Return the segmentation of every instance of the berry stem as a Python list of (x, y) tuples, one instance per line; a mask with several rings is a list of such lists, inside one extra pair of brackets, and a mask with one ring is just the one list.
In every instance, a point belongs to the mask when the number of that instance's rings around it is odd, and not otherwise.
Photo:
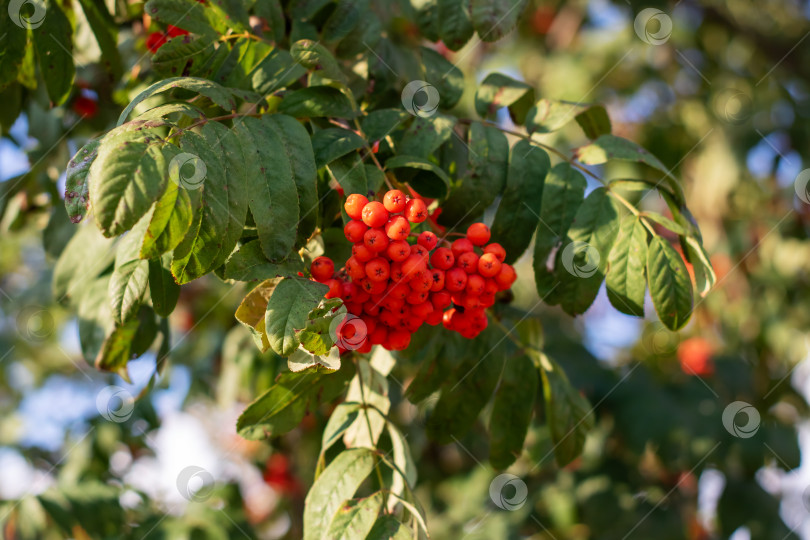
[(355, 132), (363, 139), (365, 148), (368, 154), (382, 173), (383, 173), (384, 180), (389, 190), (393, 190), (394, 187), (389, 180), (385, 172), (385, 169), (376, 157), (372, 149), (368, 143), (366, 135), (363, 132), (358, 119), (356, 117), (354, 121), (356, 128)]

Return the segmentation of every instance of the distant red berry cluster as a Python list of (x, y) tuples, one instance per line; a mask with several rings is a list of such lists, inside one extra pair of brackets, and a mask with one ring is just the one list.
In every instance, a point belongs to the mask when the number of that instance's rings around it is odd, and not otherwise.
[(366, 353), (377, 343), (389, 350), (401, 350), (407, 348), (414, 333), (425, 323), (432, 325), (442, 324), (468, 338), (474, 338), (487, 327), (488, 321), (485, 309), (495, 304), (495, 293), (510, 288), (516, 278), (515, 269), (503, 262), (506, 254), (502, 246), (496, 243), (489, 244), (490, 230), (484, 223), (475, 223), (469, 227), (465, 236), (450, 243), (440, 239), (431, 231), (411, 232), (411, 224), (423, 223), (428, 217), (427, 205), (420, 199), (410, 199), (400, 190), (387, 191), (382, 201), (370, 201), (364, 196), (352, 193), (343, 206), (351, 219), (344, 227), (345, 238), (353, 243), (352, 255), (336, 274), (334, 262), (328, 257), (317, 257), (310, 266), (313, 279), (330, 286), (326, 298), (341, 298), (350, 315), (338, 329), (341, 335), (337, 345), (352, 344), (351, 348)]

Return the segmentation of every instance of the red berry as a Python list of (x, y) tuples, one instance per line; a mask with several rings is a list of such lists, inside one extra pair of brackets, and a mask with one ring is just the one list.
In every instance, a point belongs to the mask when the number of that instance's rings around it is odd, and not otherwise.
[(443, 290), (445, 285), (445, 272), (440, 269), (435, 268), (430, 270), (431, 284), (430, 291), (437, 292)]
[(423, 246), (418, 244), (410, 245), (411, 254), (416, 255), (422, 256), (427, 263), (429, 260), (429, 253), (427, 249)]
[(378, 316), (382, 308), (374, 302), (370, 300), (365, 302), (363, 306), (364, 311), (369, 315), (374, 316)]
[(365, 264), (365, 271), (370, 281), (379, 282), (385, 281), (387, 286), (387, 281), (389, 277), (390, 267), (388, 261), (381, 257), (377, 257)]
[(426, 220), (428, 216), (428, 212), (426, 204), (420, 199), (412, 199), (407, 202), (405, 209), (405, 216), (411, 223), (420, 223)]
[(365, 263), (375, 257), (375, 253), (368, 248), (362, 243), (356, 243), (352, 248), (352, 252), (354, 257), (360, 262)]
[(389, 215), (382, 203), (373, 200), (364, 206), (362, 212), (362, 220), (367, 226), (376, 228), (383, 227), (388, 220)]
[(496, 254), (489, 252), (491, 253), (485, 253), (478, 259), (478, 272), (485, 277), (495, 277), (500, 271), (503, 263), (497, 258)]
[(434, 312), (434, 308), (431, 302), (426, 301), (419, 304), (413, 305), (411, 309), (413, 315), (423, 320)]
[(435, 309), (425, 318), (425, 323), (432, 326), (435, 326), (441, 323), (443, 319), (443, 311)]
[(426, 291), (412, 290), (406, 299), (406, 303), (414, 305), (424, 303), (428, 298), (430, 294)]
[(481, 306), (479, 298), (477, 295), (465, 294), (462, 300), (462, 306), (466, 309), (472, 310), (480, 308)]
[(167, 37), (164, 33), (158, 32), (153, 32), (148, 35), (146, 41), (146, 45), (149, 51), (155, 54), (159, 48), (167, 42)]
[(386, 340), (388, 333), (386, 326), (382, 324), (378, 324), (374, 330), (368, 334), (368, 341), (373, 345), (378, 345), (383, 344)]
[(167, 32), (168, 36), (171, 37), (175, 37), (183, 35), (188, 35), (189, 33), (188, 31), (177, 27), (172, 25), (168, 25)]
[(504, 262), (506, 256), (506, 252), (504, 248), (500, 244), (496, 243), (491, 243), (483, 248), (484, 253), (493, 253), (497, 257), (500, 262)]
[(370, 228), (364, 233), (363, 240), (364, 244), (371, 250), (375, 252), (380, 252), (386, 249), (389, 243), (389, 240), (384, 231), (384, 230), (376, 228)]
[(401, 262), (408, 258), (411, 254), (410, 244), (403, 240), (398, 240), (396, 241), (390, 242), (386, 250), (386, 253), (391, 260), (395, 262)]
[(423, 231), (419, 236), (417, 240), (418, 244), (424, 247), (429, 251), (431, 251), (437, 246), (438, 242), (438, 238), (433, 232), (427, 231)]
[(365, 277), (365, 268), (364, 263), (360, 261), (354, 256), (352, 256), (348, 259), (347, 259), (345, 267), (347, 272), (352, 279), (357, 280), (361, 279)]
[(484, 223), (474, 223), (468, 227), (467, 233), (467, 237), (475, 246), (484, 246), (489, 240), (491, 235), (490, 230)]
[(389, 288), (388, 292), (389, 296), (395, 299), (404, 300), (411, 293), (411, 288), (407, 285), (403, 283), (397, 283)]
[(446, 270), (452, 268), (455, 262), (455, 258), (452, 251), (444, 246), (436, 250), (431, 256), (430, 261), (432, 266), (439, 269)]
[(362, 210), (369, 202), (366, 196), (358, 194), (350, 194), (347, 198), (344, 204), (344, 208), (348, 216), (353, 219), (358, 220), (362, 220)]
[(91, 118), (97, 114), (98, 109), (98, 105), (97, 101), (85, 96), (80, 95), (73, 101), (72, 107), (75, 112), (80, 115)]
[(351, 282), (344, 282), (341, 286), (341, 298), (347, 303), (358, 302), (358, 297), (361, 290), (357, 285)]
[(405, 208), (407, 199), (405, 195), (402, 191), (394, 189), (387, 192), (384, 197), (383, 204), (386, 210), (392, 213), (397, 213), (402, 212)]
[(514, 282), (517, 278), (516, 274), (512, 266), (507, 264), (503, 264), (499, 273), (494, 278), (499, 287), (503, 290), (509, 289)]
[(466, 272), (460, 268), (452, 268), (445, 273), (445, 287), (448, 291), (455, 292), (461, 291), (465, 289), (467, 283), (468, 277)]
[(477, 274), (473, 274), (468, 276), (468, 280), (465, 288), (467, 295), (477, 296), (481, 295), (485, 290), (485, 282), (484, 278)]
[(392, 330), (388, 335), (383, 345), (387, 350), (403, 350), (407, 348), (410, 343), (411, 338), (411, 334), (408, 332), (400, 330)]
[(325, 282), (333, 277), (335, 269), (333, 261), (330, 258), (321, 256), (313, 260), (310, 269), (312, 275), (318, 282)]
[(411, 255), (403, 262), (402, 269), (406, 279), (411, 279), (422, 273), (426, 272), (427, 268), (424, 258), (418, 255)]
[(442, 322), (445, 328), (449, 330), (454, 330), (454, 322), (456, 311), (453, 307), (443, 313), (443, 318)]
[(452, 301), (450, 293), (446, 291), (440, 291), (432, 294), (431, 296), (431, 300), (434, 306), (438, 310), (442, 310), (447, 307), (451, 305)]
[(329, 290), (325, 296), (325, 298), (329, 299), (334, 298), (339, 298), (342, 290), (342, 285), (340, 280), (334, 279), (330, 279), (323, 283), (329, 286)]
[(350, 220), (344, 227), (344, 234), (347, 240), (353, 243), (362, 242), (364, 239), (364, 235), (368, 228), (362, 221), (354, 220)]
[(409, 285), (411, 289), (422, 292), (426, 292), (430, 291), (433, 284), (433, 280), (431, 276), (425, 273), (423, 273), (409, 281)]
[(478, 262), (479, 258), (477, 254), (473, 251), (469, 251), (461, 254), (457, 259), (456, 266), (462, 269), (469, 274), (477, 273), (478, 269)]
[(410, 233), (410, 225), (406, 219), (402, 216), (393, 216), (385, 225), (385, 231), (388, 237), (393, 240), (403, 240), (407, 239)]
[(470, 240), (466, 238), (459, 238), (452, 243), (452, 253), (456, 259), (463, 253), (467, 252), (471, 252), (474, 250), (474, 246)]

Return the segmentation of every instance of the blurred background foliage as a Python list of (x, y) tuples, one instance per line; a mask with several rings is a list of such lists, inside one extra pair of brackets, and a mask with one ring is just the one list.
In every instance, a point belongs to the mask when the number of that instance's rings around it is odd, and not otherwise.
[[(585, 315), (574, 320), (537, 302), (529, 259), (517, 263), (516, 305), (536, 315), (531, 330), (595, 407), (596, 424), (582, 457), (563, 469), (556, 468), (546, 427), (531, 427), (524, 454), (509, 470), (528, 484), (528, 499), (513, 512), (499, 507), (489, 493), (492, 478), (484, 427), (449, 445), (436, 445), (424, 436), (425, 410), (401, 398), (402, 386), (391, 383), (392, 413), (403, 428), (419, 468), (419, 495), (435, 538), (624, 539), (810, 539), (810, 472), (800, 457), (810, 449), (805, 422), (810, 381), (808, 326), (810, 315), (810, 206), (795, 189), (810, 143), (810, 8), (808, 0), (529, 1), (516, 30), (494, 44), (473, 40), (457, 53), (422, 38), (409, 1), (374, 2), (391, 40), (404, 47), (424, 42), (457, 63), (471, 82), (496, 69), (537, 87), (539, 97), (605, 103), (617, 134), (645, 145), (680, 177), (718, 276), (718, 285), (698, 303), (692, 322), (679, 334), (614, 312), (603, 293)], [(243, 441), (234, 432), (235, 419), (245, 404), (269, 386), (285, 362), (257, 351), (232, 314), (246, 291), (209, 277), (186, 285), (172, 318), (171, 362), (158, 368), (153, 350), (131, 363), (131, 383), (85, 365), (77, 343), (78, 320), (50, 294), (54, 260), (73, 233), (62, 202), (66, 162), (86, 140), (111, 126), (128, 100), (156, 79), (145, 42), (150, 32), (164, 32), (143, 15), (142, 2), (107, 2), (115, 19), (122, 70), (100, 63), (100, 51), (82, 11), (75, 10), (76, 78), (66, 103), (55, 108), (33, 71), (2, 91), (0, 117), (0, 525), (6, 538), (300, 538), (303, 497), (312, 480), (322, 431), (330, 410), (311, 411), (299, 428), (267, 445)], [(739, 438), (721, 418), (726, 407), (737, 400), (752, 405), (762, 418), (753, 436)], [(209, 497), (180, 492), (174, 480), (188, 466), (200, 467), (214, 480)], [(648, 42), (663, 30), (655, 25), (634, 29), (634, 18), (646, 8), (660, 9), (673, 26), (658, 46)], [(596, 169), (605, 178), (656, 176), (625, 163)], [(586, 142), (574, 128), (545, 136), (544, 142), (567, 148)], [(392, 376), (406, 387), (418, 364), (403, 355)], [(472, 83), (454, 111), (461, 116), (474, 115)], [(405, 48), (375, 52), (393, 64), (408, 55)], [(666, 204), (655, 196), (640, 201), (640, 206), (666, 213)], [(116, 397), (103, 390), (111, 384), (125, 390)]]

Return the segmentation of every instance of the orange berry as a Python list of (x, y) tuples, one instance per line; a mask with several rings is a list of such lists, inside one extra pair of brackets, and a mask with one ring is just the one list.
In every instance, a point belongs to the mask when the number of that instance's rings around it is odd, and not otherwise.
[(401, 240), (397, 240), (389, 243), (386, 252), (387, 256), (394, 262), (401, 262), (408, 258), (411, 254), (411, 248), (407, 241)]
[(428, 216), (428, 212), (426, 204), (420, 199), (412, 199), (407, 202), (405, 209), (405, 216), (411, 223), (420, 223), (426, 220)]
[(407, 200), (405, 195), (402, 191), (394, 189), (387, 192), (384, 197), (383, 204), (386, 210), (392, 213), (397, 213), (402, 212), (405, 208)]
[(424, 231), (418, 236), (417, 243), (424, 247), (429, 251), (433, 250), (437, 246), (438, 242), (438, 237), (432, 232), (428, 231)]
[(380, 252), (386, 249), (389, 243), (389, 240), (383, 229), (375, 228), (370, 228), (364, 233), (363, 240), (364, 244), (371, 250), (375, 252)]
[(360, 262), (365, 263), (375, 257), (375, 253), (365, 246), (365, 244), (360, 242), (361, 243), (355, 243), (352, 249), (352, 253), (355, 258)]
[(350, 220), (344, 227), (344, 235), (348, 241), (354, 243), (363, 241), (364, 235), (368, 228), (362, 221)]
[(455, 262), (455, 258), (453, 253), (449, 248), (441, 247), (436, 250), (431, 256), (430, 261), (432, 266), (439, 269), (446, 270), (451, 269)]
[(485, 277), (495, 277), (500, 271), (503, 263), (498, 259), (496, 254), (489, 252), (491, 253), (485, 253), (478, 259), (478, 272)]
[(368, 334), (368, 341), (373, 345), (379, 345), (385, 342), (388, 332), (387, 328), (382, 324), (378, 324), (374, 330)]
[(335, 298), (339, 298), (341, 293), (342, 289), (341, 281), (333, 278), (328, 280), (323, 284), (329, 286), (329, 290), (324, 297), (328, 299)]
[(429, 260), (429, 251), (423, 246), (418, 244), (410, 245), (411, 254), (418, 255), (422, 256), (427, 263)]
[(325, 282), (333, 277), (335, 269), (333, 261), (330, 258), (321, 256), (313, 260), (310, 267), (311, 274), (318, 282)]
[(410, 233), (410, 225), (407, 220), (402, 216), (393, 216), (385, 225), (385, 231), (388, 237), (393, 240), (403, 240), (407, 239)]
[(474, 223), (467, 228), (467, 237), (475, 246), (484, 246), (489, 240), (491, 235), (489, 227), (482, 223)]
[(365, 269), (364, 264), (360, 261), (354, 256), (352, 256), (348, 259), (347, 259), (345, 267), (347, 272), (352, 279), (357, 280), (361, 279), (365, 277)]
[(353, 219), (360, 220), (362, 219), (362, 210), (369, 202), (366, 196), (358, 194), (350, 194), (347, 198), (344, 204), (344, 208), (348, 216)]
[(516, 274), (512, 266), (507, 264), (503, 264), (499, 273), (494, 278), (501, 290), (505, 290), (510, 288), (517, 278)]
[(470, 240), (466, 238), (459, 238), (453, 242), (451, 247), (452, 253), (457, 260), (462, 253), (469, 252), (473, 252), (474, 246)]
[(411, 338), (411, 334), (408, 332), (400, 330), (392, 330), (388, 335), (383, 345), (387, 350), (403, 350), (407, 348), (410, 343)]
[(388, 220), (389, 215), (383, 204), (377, 201), (372, 201), (364, 206), (362, 212), (362, 220), (367, 226), (377, 228), (384, 226)]
[(480, 308), (481, 306), (479, 298), (477, 295), (465, 294), (462, 300), (462, 306), (466, 309), (472, 310)]
[(487, 245), (483, 248), (484, 253), (493, 253), (497, 257), (500, 262), (504, 262), (506, 256), (506, 252), (504, 248), (500, 244), (496, 243), (492, 243)]
[(402, 269), (406, 279), (411, 279), (422, 273), (426, 272), (427, 268), (424, 258), (418, 255), (411, 255), (403, 262)]
[(422, 292), (426, 292), (430, 291), (433, 284), (433, 280), (431, 276), (427, 273), (423, 273), (416, 277), (415, 277), (409, 281), (409, 285), (411, 289)]
[(377, 257), (366, 263), (365, 270), (368, 279), (375, 282), (386, 281), (388, 280), (390, 271), (390, 266), (387, 260), (381, 257)]
[(419, 304), (413, 305), (411, 309), (413, 315), (423, 320), (434, 312), (434, 308), (431, 302), (426, 301)]
[(479, 257), (474, 251), (470, 251), (461, 254), (457, 259), (456, 266), (462, 269), (469, 274), (477, 273), (478, 269), (478, 265)]
[(461, 291), (465, 289), (467, 283), (468, 277), (466, 272), (460, 268), (452, 268), (445, 273), (445, 287), (448, 291), (455, 292)]
[(477, 296), (481, 295), (485, 290), (485, 282), (484, 278), (477, 274), (473, 274), (468, 276), (468, 280), (466, 285), (465, 290), (468, 295)]

